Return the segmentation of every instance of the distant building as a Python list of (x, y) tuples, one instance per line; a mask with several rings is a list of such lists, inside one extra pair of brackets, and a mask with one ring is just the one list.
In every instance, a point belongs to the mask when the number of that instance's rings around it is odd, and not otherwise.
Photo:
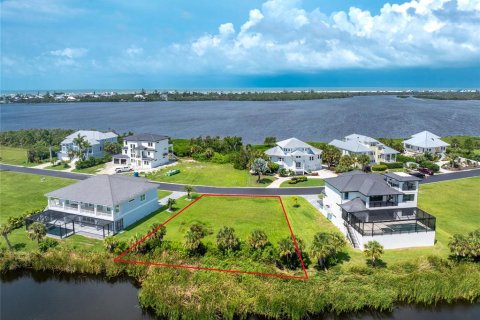
[(437, 154), (444, 154), (446, 151), (446, 147), (450, 146), (449, 144), (441, 140), (440, 137), (428, 131), (424, 131), (413, 135), (412, 135), (410, 139), (403, 141), (405, 151), (415, 154), (422, 154), (426, 153)]
[(45, 194), (48, 199), (47, 207), (43, 212), (27, 218), (27, 226), (36, 221), (42, 222), (46, 225), (49, 235), (63, 238), (76, 233), (90, 237), (101, 238), (117, 233), (151, 213), (159, 208), (157, 192), (157, 185), (143, 178), (138, 178), (120, 175), (99, 175)]
[(278, 164), (282, 169), (291, 170), (298, 174), (310, 173), (310, 172), (322, 169), (322, 151), (296, 138), (291, 138), (275, 143), (278, 144), (274, 147), (265, 151), (265, 154), (269, 157), (271, 161)]
[(169, 136), (145, 133), (125, 137), (123, 149), (121, 154), (113, 156), (114, 165), (121, 165), (130, 166), (135, 169), (151, 169), (168, 163), (171, 157), (173, 147), (169, 142)]
[(352, 134), (345, 137), (341, 140), (335, 139), (328, 144), (334, 146), (342, 151), (342, 155), (349, 155), (354, 156), (363, 154), (367, 155), (370, 159), (370, 163), (373, 164), (383, 162), (387, 162), (387, 163), (396, 161), (396, 156), (399, 152), (387, 146), (375, 139), (364, 135)]
[(89, 143), (90, 147), (85, 151), (85, 157), (104, 157), (104, 144), (107, 142), (116, 142), (118, 135), (112, 132), (105, 132), (107, 133), (96, 131), (80, 130), (68, 136), (62, 141), (60, 146), (61, 150), (57, 153), (58, 159), (63, 160), (70, 160), (68, 155), (70, 150), (74, 151), (78, 151), (79, 149), (78, 145), (73, 142), (79, 135), (85, 139)]
[(435, 236), (436, 218), (417, 207), (419, 178), (404, 173), (368, 174), (357, 171), (352, 171), (333, 178), (325, 178), (325, 194), (322, 204), (322, 211), (329, 220), (344, 233), (354, 246), (363, 250), (365, 244), (375, 239), (387, 249), (428, 246), (434, 246)]

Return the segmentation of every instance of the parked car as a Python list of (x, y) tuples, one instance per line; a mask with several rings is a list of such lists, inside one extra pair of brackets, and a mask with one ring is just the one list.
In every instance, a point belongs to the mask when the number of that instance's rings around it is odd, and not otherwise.
[(411, 175), (419, 178), (423, 178), (421, 179), (425, 178), (425, 174), (421, 172), (417, 171), (413, 171), (409, 173)]
[(115, 173), (117, 173), (128, 172), (132, 170), (130, 167), (119, 167), (115, 169)]
[(434, 175), (434, 174), (433, 170), (432, 170), (428, 168), (419, 168), (418, 171), (422, 173), (430, 175)]

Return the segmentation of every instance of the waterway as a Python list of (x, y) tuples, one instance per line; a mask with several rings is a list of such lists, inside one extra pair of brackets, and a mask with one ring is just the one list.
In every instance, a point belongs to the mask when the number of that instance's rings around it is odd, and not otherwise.
[(395, 96), (367, 96), (341, 99), (333, 99), (294, 101), (204, 101), (182, 102), (90, 103), (10, 104), (0, 105), (0, 131), (28, 128), (61, 128), (106, 130), (113, 129), (120, 133), (131, 131), (138, 133), (147, 132), (167, 135), (177, 138), (189, 138), (201, 135), (223, 136), (230, 135), (242, 136), (245, 143), (262, 143), (265, 136), (275, 136), (279, 139), (294, 137), (308, 141), (328, 141), (353, 133), (363, 134), (374, 137), (406, 137), (424, 130), (428, 130), (440, 136), (453, 135), (480, 135), (480, 101), (433, 100), (410, 98), (399, 98)]

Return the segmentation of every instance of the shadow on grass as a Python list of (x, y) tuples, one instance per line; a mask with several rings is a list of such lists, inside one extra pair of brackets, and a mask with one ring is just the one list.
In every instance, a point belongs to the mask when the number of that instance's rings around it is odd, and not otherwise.
[(351, 259), (350, 255), (346, 252), (338, 252), (336, 256), (337, 262), (339, 264), (346, 263), (344, 262), (349, 262)]
[(15, 243), (17, 244), (13, 244), (12, 246), (14, 250), (19, 251), (25, 248), (26, 246), (26, 244), (24, 243)]
[(373, 267), (376, 268), (385, 268), (387, 267), (387, 263), (380, 259), (378, 259), (376, 260), (374, 265), (373, 265), (371, 260), (370, 259), (366, 259), (366, 262), (367, 266)]
[(260, 181), (256, 180), (256, 184), (260, 185), (263, 184), (271, 184), (274, 180), (271, 178), (267, 178), (269, 177), (260, 179)]

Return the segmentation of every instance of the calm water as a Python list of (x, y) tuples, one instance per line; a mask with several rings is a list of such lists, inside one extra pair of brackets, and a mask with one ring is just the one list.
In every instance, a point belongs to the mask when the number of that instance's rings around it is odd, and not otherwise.
[[(117, 280), (113, 282), (108, 282), (101, 278), (95, 277), (57, 275), (41, 272), (12, 272), (2, 275), (0, 285), (0, 316), (1, 320), (46, 319), (50, 320), (63, 319), (79, 320), (90, 319), (137, 319), (150, 320), (155, 318), (151, 315), (142, 312), (138, 304), (137, 295), (138, 289), (128, 280)], [(458, 318), (463, 320), (480, 319), (480, 304), (472, 305), (459, 303), (454, 305), (443, 305), (432, 308), (428, 308), (405, 306), (399, 307), (390, 313), (371, 313), (367, 312), (355, 315), (336, 317), (330, 316), (321, 317), (317, 319), (356, 319), (360, 320), (381, 319), (446, 320)], [(261, 319), (253, 316), (249, 319)]]
[(454, 101), (426, 100), (411, 98), (398, 98), (394, 96), (370, 96), (349, 98), (301, 101), (268, 101), (264, 102), (252, 101), (238, 102), (224, 101), (190, 102), (88, 103), (58, 104), (13, 104), (0, 106), (0, 127), (1, 131), (25, 128), (79, 128), (104, 130), (113, 128), (120, 132), (149, 132), (163, 134), (179, 138), (188, 138), (200, 135), (241, 135), (247, 143), (261, 143), (265, 136), (275, 136), (280, 139), (293, 136), (309, 141), (328, 141), (354, 132), (375, 137), (406, 137), (423, 130), (428, 130), (440, 135), (480, 135), (480, 101)]

